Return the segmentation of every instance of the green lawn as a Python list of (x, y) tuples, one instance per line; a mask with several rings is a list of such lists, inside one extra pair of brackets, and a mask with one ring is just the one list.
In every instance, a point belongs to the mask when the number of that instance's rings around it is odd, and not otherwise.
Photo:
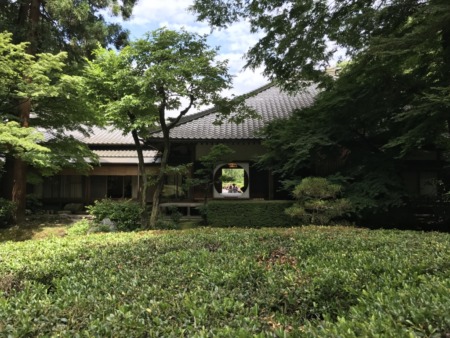
[(447, 337), (450, 333), (450, 234), (387, 230), (370, 230), (340, 227), (304, 227), (291, 229), (262, 229), (258, 230), (202, 228), (182, 231), (95, 234), (84, 236), (53, 237), (48, 239), (0, 243), (0, 336), (23, 337), (47, 336), (82, 337), (201, 337), (216, 336), (229, 337), (268, 336), (415, 337)]

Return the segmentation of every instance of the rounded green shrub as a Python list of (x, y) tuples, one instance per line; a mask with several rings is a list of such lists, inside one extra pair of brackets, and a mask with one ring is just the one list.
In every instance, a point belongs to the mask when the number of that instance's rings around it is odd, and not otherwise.
[(137, 202), (130, 200), (119, 200), (104, 199), (95, 201), (93, 205), (87, 207), (88, 213), (94, 217), (94, 221), (99, 225), (103, 220), (107, 219), (111, 220), (116, 226), (118, 231), (130, 231), (138, 229), (141, 225), (140, 220), (141, 208)]

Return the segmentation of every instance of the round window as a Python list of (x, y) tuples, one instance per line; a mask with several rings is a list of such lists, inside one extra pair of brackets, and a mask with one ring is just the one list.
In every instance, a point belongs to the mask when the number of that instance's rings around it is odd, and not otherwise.
[(223, 164), (217, 167), (214, 174), (214, 187), (216, 192), (222, 197), (248, 197), (249, 178), (248, 169), (248, 164), (244, 163), (226, 163), (228, 164)]

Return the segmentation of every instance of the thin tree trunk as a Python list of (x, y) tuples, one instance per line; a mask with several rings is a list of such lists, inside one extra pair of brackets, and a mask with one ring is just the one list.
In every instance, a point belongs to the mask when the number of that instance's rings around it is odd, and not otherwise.
[(38, 48), (39, 33), (38, 28), (41, 14), (40, 9), (41, 4), (41, 0), (31, 0), (29, 15), (29, 23), (30, 25), (28, 33), (28, 42), (30, 42), (27, 52), (32, 55), (36, 55)]
[(164, 186), (164, 180), (170, 152), (170, 131), (191, 108), (195, 99), (193, 95), (190, 96), (190, 101), (188, 105), (185, 109), (181, 111), (177, 118), (172, 121), (168, 124), (166, 124), (165, 116), (165, 112), (167, 104), (167, 94), (163, 86), (159, 88), (159, 93), (162, 99), (162, 101), (159, 107), (159, 121), (161, 125), (161, 129), (163, 134), (163, 140), (164, 144), (163, 153), (161, 160), (160, 171), (157, 178), (156, 187), (155, 191), (153, 195), (152, 206), (152, 210), (150, 220), (150, 227), (155, 229), (159, 215), (159, 211), (160, 199)]
[(165, 127), (163, 127), (164, 142), (164, 146), (163, 153), (161, 160), (160, 171), (157, 178), (156, 187), (155, 191), (153, 195), (152, 206), (152, 210), (150, 220), (150, 227), (155, 229), (159, 215), (159, 211), (160, 197), (162, 193), (164, 186), (164, 182), (165, 172), (167, 167), (170, 150), (169, 130)]
[(145, 164), (144, 160), (143, 151), (137, 132), (134, 128), (132, 131), (132, 135), (136, 148), (138, 156), (138, 164), (140, 181), (139, 189), (138, 198), (141, 209), (141, 225), (144, 229), (148, 227), (148, 216), (147, 200), (148, 180), (145, 168)]

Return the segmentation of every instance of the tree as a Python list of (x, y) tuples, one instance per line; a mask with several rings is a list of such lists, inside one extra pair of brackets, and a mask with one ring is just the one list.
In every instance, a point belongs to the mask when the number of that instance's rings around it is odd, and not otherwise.
[(291, 207), (286, 209), (286, 213), (292, 217), (298, 218), (305, 224), (317, 224), (324, 225), (328, 224), (337, 218), (342, 217), (351, 210), (351, 203), (346, 199), (340, 197), (342, 188), (340, 185), (331, 183), (324, 178), (318, 177), (306, 177), (297, 185), (293, 191), (293, 195), (297, 202)]
[[(247, 53), (249, 67), (265, 64), (267, 75), (277, 79), (287, 89), (298, 89), (308, 80), (319, 81), (324, 89), (312, 107), (295, 113), (291, 120), (274, 122), (265, 132), (269, 152), (262, 161), (274, 167), (285, 179), (298, 182), (304, 175), (319, 174), (325, 176), (331, 175), (333, 180), (348, 186), (346, 190), (356, 210), (373, 212), (403, 205), (406, 196), (400, 177), (405, 158), (411, 151), (419, 149), (448, 150), (450, 78), (450, 2), (443, 0), (409, 0), (377, 1), (371, 0), (335, 1), (331, 4), (326, 1), (275, 1), (255, 2), (225, 1), (212, 11), (206, 7), (207, 0), (196, 0), (194, 7), (202, 18), (219, 27), (226, 25), (241, 17), (248, 18), (254, 30), (261, 30), (267, 34)], [(345, 49), (351, 60), (335, 81), (330, 78), (324, 72), (335, 51), (328, 45)]]
[[(0, 153), (7, 159), (14, 159), (22, 165), (31, 164), (37, 168), (50, 172), (54, 172), (64, 166), (74, 167), (74, 157), (81, 159), (92, 156), (86, 147), (76, 143), (72, 139), (71, 156), (63, 156), (57, 151), (51, 154), (50, 149), (61, 149), (59, 141), (68, 141), (65, 137), (58, 135), (58, 131), (62, 132), (63, 126), (63, 118), (58, 114), (64, 106), (68, 111), (64, 118), (76, 122), (86, 121), (86, 114), (92, 113), (92, 108), (84, 97), (84, 91), (79, 77), (64, 74), (63, 69), (66, 58), (66, 53), (52, 54), (44, 53), (34, 56), (27, 53), (28, 43), (15, 44), (11, 43), (12, 37), (10, 33), (0, 33), (0, 73), (2, 80), (0, 87), (0, 124)], [(44, 136), (34, 128), (25, 128), (16, 121), (16, 111), (26, 104), (35, 115), (31, 119), (38, 121), (36, 125), (46, 129), (53, 130), (53, 135), (47, 135), (50, 139), (44, 148)], [(23, 170), (16, 174), (13, 182), (12, 199), (22, 212), (25, 207), (25, 186), (22, 181), (26, 181)], [(82, 160), (79, 164), (84, 168), (89, 167), (86, 161)], [(77, 129), (77, 123), (71, 129)]]
[[(216, 103), (225, 108), (222, 113), (231, 119), (238, 120), (252, 113), (247, 109), (242, 109), (240, 114), (231, 114), (231, 107), (236, 107), (241, 101), (231, 101), (221, 97), (220, 92), (230, 86), (231, 77), (228, 73), (226, 61), (215, 61), (217, 51), (208, 47), (206, 43), (206, 37), (184, 31), (178, 32), (166, 29), (159, 29), (147, 34), (145, 38), (132, 42), (118, 53), (112, 51), (100, 50), (95, 61), (90, 63), (91, 82), (94, 86), (97, 78), (99, 82), (97, 86), (104, 95), (104, 102), (109, 122), (126, 133), (132, 132), (138, 154), (142, 151), (142, 143), (149, 134), (151, 125), (161, 129), (163, 136), (163, 145), (161, 149), (160, 171), (156, 180), (150, 222), (150, 226), (154, 227), (158, 218), (160, 196), (163, 188), (170, 150), (170, 130), (194, 107)], [(138, 155), (140, 166), (140, 175), (144, 177), (145, 169), (142, 156)], [(176, 117), (168, 119), (167, 111), (175, 112)], [(146, 202), (146, 194), (143, 190), (141, 197), (142, 203)]]
[(108, 23), (104, 14), (105, 10), (109, 10), (109, 15), (122, 17), (128, 19), (137, 0), (127, 0), (123, 1), (113, 0), (25, 0), (14, 1), (10, 0), (0, 1), (0, 31), (9, 31), (13, 34), (15, 44), (26, 41), (30, 42), (28, 53), (33, 54), (43, 52), (49, 52), (56, 53), (64, 50), (68, 53), (70, 60), (81, 61), (83, 56), (89, 56), (99, 42), (102, 46), (115, 45), (117, 49), (127, 43), (128, 32), (115, 23)]
[(51, 150), (46, 147), (38, 143), (44, 141), (44, 136), (35, 129), (33, 128), (21, 128), (17, 122), (11, 121), (12, 122), (0, 123), (0, 153), (3, 157), (10, 154), (14, 156), (22, 158), (25, 161), (32, 164), (37, 167), (43, 166), (47, 165), (45, 155)]
[(134, 142), (138, 157), (139, 179), (139, 202), (141, 209), (141, 224), (146, 229), (148, 222), (147, 191), (150, 184), (144, 161), (144, 138), (150, 129), (155, 127), (158, 120), (157, 109), (155, 103), (156, 98), (146, 90), (149, 75), (145, 65), (138, 61), (142, 49), (134, 42), (118, 52), (101, 48), (94, 51), (95, 57), (93, 61), (89, 61), (85, 71), (86, 83), (89, 89), (89, 95), (92, 101), (97, 103), (99, 109), (105, 113), (105, 122), (120, 130), (125, 134), (131, 134)]
[[(26, 49), (27, 53), (34, 56), (44, 52), (56, 53), (67, 50), (73, 71), (85, 55), (90, 57), (90, 52), (100, 43), (105, 46), (112, 43), (118, 46), (122, 45), (126, 42), (127, 32), (122, 30), (118, 24), (108, 24), (100, 11), (109, 8), (114, 16), (120, 14), (125, 18), (129, 18), (132, 9), (137, 0), (126, 0), (122, 1), (114, 0), (83, 0), (79, 1), (69, 0), (23, 0), (15, 1), (0, 1), (0, 31), (8, 30), (13, 33), (13, 43), (28, 42)], [(12, 164), (7, 158), (7, 181), (13, 182), (11, 193), (3, 192), (18, 204), (16, 218), (23, 218), (25, 209), (27, 166), (21, 158), (15, 157)], [(57, 139), (63, 137), (61, 132), (64, 126), (69, 127), (78, 124), (80, 119), (71, 120), (75, 115), (67, 115), (67, 110), (61, 105), (62, 110), (58, 113), (53, 109), (40, 109), (39, 114), (35, 111), (37, 117), (33, 125), (37, 127), (45, 127), (45, 119), (49, 118), (49, 111), (53, 117), (59, 116)], [(33, 102), (31, 97), (23, 97), (16, 103), (17, 109), (9, 114), (15, 114), (15, 119), (25, 128), (30, 126), (30, 116)], [(87, 115), (81, 114), (85, 120)], [(52, 122), (58, 119), (51, 118)], [(32, 82), (29, 78), (25, 81)], [(39, 125), (40, 120), (44, 125)]]
[(420, 41), (419, 45), (428, 45), (434, 43), (446, 50), (447, 56), (449, 39), (448, 12), (449, 3), (445, 0), (380, 0), (337, 0), (332, 2), (325, 0), (282, 1), (276, 0), (260, 1), (220, 0), (195, 0), (190, 10), (197, 14), (198, 19), (206, 21), (213, 27), (224, 28), (241, 19), (247, 19), (253, 32), (261, 32), (262, 36), (255, 46), (251, 47), (247, 53), (248, 67), (254, 68), (263, 65), (267, 76), (278, 81), (287, 88), (294, 89), (301, 87), (302, 80), (316, 80), (329, 85), (331, 78), (325, 74), (325, 69), (338, 53), (344, 50), (350, 58), (354, 58), (380, 37), (396, 37), (393, 33), (400, 30), (404, 34), (410, 32), (416, 26), (428, 27), (421, 33), (433, 33)]

